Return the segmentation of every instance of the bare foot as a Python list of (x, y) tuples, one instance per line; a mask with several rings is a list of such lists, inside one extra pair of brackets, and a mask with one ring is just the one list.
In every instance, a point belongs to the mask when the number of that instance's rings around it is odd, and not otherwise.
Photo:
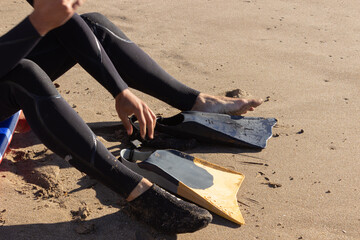
[(263, 99), (254, 99), (234, 98), (218, 96), (214, 96), (202, 93), (200, 93), (196, 100), (195, 104), (191, 110), (194, 111), (198, 111), (216, 113), (222, 113), (232, 115), (239, 115), (247, 113), (247, 111), (254, 111), (254, 109), (263, 103)]

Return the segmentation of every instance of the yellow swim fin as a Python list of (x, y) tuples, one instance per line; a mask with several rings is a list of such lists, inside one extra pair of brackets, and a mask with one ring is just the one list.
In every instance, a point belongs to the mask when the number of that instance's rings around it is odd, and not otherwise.
[(175, 150), (158, 150), (154, 152), (142, 152), (135, 150), (123, 149), (120, 153), (120, 160), (128, 167), (134, 171), (167, 190), (199, 205), (229, 220), (238, 224), (244, 224), (245, 222), (239, 208), (236, 196), (244, 177), (241, 173), (236, 172), (206, 161)]

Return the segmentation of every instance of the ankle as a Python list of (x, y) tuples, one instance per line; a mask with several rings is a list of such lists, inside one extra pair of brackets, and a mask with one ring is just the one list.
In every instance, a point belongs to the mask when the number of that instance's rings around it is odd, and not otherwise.
[(142, 178), (142, 179), (132, 191), (126, 199), (128, 202), (132, 201), (148, 190), (148, 189), (152, 187), (153, 183), (151, 183), (148, 179), (144, 178)]
[(209, 97), (209, 96), (203, 93), (200, 93), (197, 97), (195, 102), (191, 110), (192, 111), (202, 111), (207, 102), (207, 100)]

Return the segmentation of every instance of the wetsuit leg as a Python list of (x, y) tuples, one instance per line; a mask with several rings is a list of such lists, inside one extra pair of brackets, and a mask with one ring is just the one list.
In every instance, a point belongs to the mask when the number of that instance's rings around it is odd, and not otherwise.
[(94, 33), (102, 45), (121, 76), (129, 86), (139, 90), (159, 99), (181, 110), (190, 110), (194, 104), (199, 92), (185, 85), (178, 81), (157, 64), (154, 60), (133, 42), (116, 26), (104, 16), (99, 13), (90, 13), (81, 15)]
[(199, 92), (190, 88), (178, 81), (166, 72), (152, 59), (134, 43), (126, 37), (124, 33), (106, 18), (102, 15), (97, 13), (83, 14), (82, 17), (85, 21), (85, 23), (77, 14), (63, 26), (49, 33), (27, 57), (35, 62), (54, 80), (67, 70), (77, 62), (108, 90), (114, 97), (125, 88), (127, 84), (134, 88), (151, 95), (181, 110), (190, 110), (195, 102)]
[(23, 110), (31, 127), (36, 134), (47, 147), (80, 170), (97, 179), (121, 195), (126, 197), (136, 186), (142, 178), (142, 177), (127, 168), (113, 156), (95, 136), (89, 128), (83, 121), (58, 93), (48, 76), (40, 67), (30, 60), (22, 60), (13, 70), (0, 80), (0, 120), (7, 118), (20, 109)]
[[(18, 110), (22, 108), (31, 127), (46, 146), (78, 169), (97, 179), (124, 197), (128, 196), (140, 181), (142, 177), (128, 169), (111, 154), (95, 137), (89, 128), (57, 92), (50, 79), (40, 67), (30, 60), (21, 60), (15, 68), (0, 80), (0, 120), (5, 119)], [(212, 218), (211, 214), (206, 210), (175, 197), (157, 186), (153, 186), (128, 204), (132, 214), (140, 220), (161, 231), (173, 234), (196, 231), (208, 225)]]
[[(74, 63), (78, 63), (101, 84), (115, 97), (122, 91), (127, 88), (127, 86), (120, 76), (99, 42), (86, 24), (79, 15), (75, 14), (72, 18), (63, 25), (49, 32), (45, 37), (38, 45), (26, 58), (30, 59), (37, 63), (52, 79), (55, 79), (61, 75), (61, 71), (66, 72)], [(57, 59), (61, 59), (58, 63)], [(70, 61), (65, 60), (70, 59)]]
[(74, 66), (77, 62), (64, 48), (59, 42), (56, 36), (51, 32), (41, 39), (41, 40), (30, 53), (26, 58), (29, 59), (38, 65), (42, 69), (43, 69), (50, 78), (53, 81), (57, 79)]
[(181, 110), (190, 110), (194, 104), (199, 92), (185, 85), (178, 81), (157, 64), (154, 60), (133, 42), (116, 26), (104, 16), (99, 13), (90, 13), (81, 15), (94, 33), (106, 51), (117, 70), (121, 76), (129, 86), (139, 90), (157, 98)]

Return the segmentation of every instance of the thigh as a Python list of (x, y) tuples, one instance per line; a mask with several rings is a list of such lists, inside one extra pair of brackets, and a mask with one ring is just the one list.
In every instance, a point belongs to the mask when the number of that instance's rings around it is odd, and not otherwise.
[(76, 64), (76, 62), (74, 59), (68, 52), (59, 42), (57, 38), (53, 32), (51, 32), (46, 35), (30, 53), (26, 58), (34, 62), (42, 69), (46, 72), (50, 79), (54, 81), (66, 72)]

